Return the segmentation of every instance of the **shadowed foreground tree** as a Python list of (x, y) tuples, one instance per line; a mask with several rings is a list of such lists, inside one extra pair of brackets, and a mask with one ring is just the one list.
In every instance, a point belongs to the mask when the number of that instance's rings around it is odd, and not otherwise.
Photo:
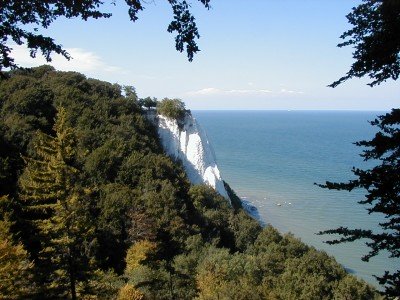
[[(371, 141), (361, 141), (354, 144), (366, 148), (361, 155), (367, 161), (376, 161), (375, 167), (365, 170), (354, 168), (352, 172), (356, 175), (357, 179), (344, 183), (338, 183), (326, 182), (322, 187), (330, 189), (351, 191), (357, 188), (366, 189), (366, 198), (358, 203), (368, 206), (368, 213), (380, 213), (385, 217), (385, 221), (379, 224), (381, 230), (375, 231), (368, 229), (350, 229), (346, 227), (323, 231), (318, 234), (337, 234), (341, 237), (326, 243), (335, 244), (363, 239), (367, 239), (366, 245), (370, 248), (370, 252), (361, 258), (366, 261), (378, 254), (381, 250), (386, 250), (399, 266), (400, 250), (400, 109), (392, 109), (391, 112), (377, 117), (371, 124), (380, 128)], [(372, 80), (370, 87), (380, 84), (388, 79), (398, 80), (400, 72), (400, 0), (364, 0), (362, 4), (355, 8), (347, 17), (353, 28), (343, 34), (340, 38), (348, 40), (338, 45), (340, 47), (352, 45), (355, 49), (353, 56), (355, 60), (349, 72), (344, 76), (329, 86), (334, 87), (353, 77), (362, 77), (368, 75)], [(392, 273), (387, 271), (381, 277), (377, 277), (380, 284), (385, 285), (385, 294), (389, 296), (400, 296), (400, 269)]]
[(7, 214), (3, 211), (2, 206), (9, 203), (10, 199), (6, 196), (0, 196), (0, 275), (0, 299), (25, 299), (31, 297), (35, 289), (35, 285), (32, 282), (32, 275), (33, 263), (29, 261), (29, 255), (21, 243), (17, 243), (13, 242), (14, 237), (12, 235), (10, 229), (13, 223), (8, 220)]
[[(12, 49), (9, 43), (11, 41), (19, 45), (26, 44), (30, 50), (30, 54), (34, 59), (39, 49), (47, 61), (51, 61), (51, 54), (54, 52), (63, 56), (69, 60), (70, 56), (66, 50), (61, 45), (56, 43), (53, 38), (45, 36), (37, 32), (39, 27), (48, 28), (52, 22), (61, 17), (70, 19), (75, 18), (80, 18), (85, 21), (89, 19), (110, 18), (113, 14), (101, 11), (101, 7), (104, 6), (104, 2), (99, 0), (77, 1), (63, 1), (59, 0), (41, 1), (36, 0), (32, 1), (22, 0), (23, 1), (10, 0), (8, 1), (1, 1), (0, 8), (0, 72), (4, 68), (17, 68), (18, 66), (10, 54)], [(190, 3), (185, 0), (168, 0), (173, 12), (173, 19), (166, 30), (171, 33), (176, 32), (175, 45), (176, 49), (180, 52), (186, 51), (188, 60), (192, 61), (194, 54), (199, 51), (196, 41), (200, 36), (197, 27), (194, 16), (190, 13)], [(138, 15), (140, 11), (144, 10), (144, 6), (147, 2), (143, 0), (125, 0), (128, 7), (128, 13), (131, 21), (134, 22), (138, 19)], [(210, 0), (199, 0), (208, 10)], [(111, 4), (116, 5), (117, 1), (110, 1)]]
[(347, 15), (347, 19), (353, 27), (340, 36), (345, 41), (337, 47), (354, 46), (355, 50), (352, 55), (355, 60), (347, 74), (329, 86), (335, 87), (345, 81), (354, 77), (360, 78), (368, 75), (373, 80), (369, 84), (371, 87), (377, 85), (389, 79), (397, 80), (400, 74), (400, 0), (363, 0), (364, 3), (354, 8), (352, 12)]
[(39, 132), (35, 147), (37, 158), (24, 158), (27, 163), (24, 175), (20, 180), (21, 196), (23, 203), (24, 216), (27, 223), (33, 227), (32, 241), (38, 245), (35, 255), (37, 266), (36, 275), (45, 296), (56, 298), (66, 298), (77, 299), (80, 293), (86, 293), (86, 287), (84, 286), (94, 271), (94, 261), (89, 255), (93, 243), (94, 227), (90, 225), (88, 197), (76, 184), (76, 177), (78, 170), (71, 165), (75, 155), (75, 139), (73, 130), (66, 125), (66, 110), (62, 107), (58, 113), (54, 127), (56, 137), (50, 136)]
[[(347, 183), (338, 183), (326, 182), (326, 184), (320, 186), (330, 189), (351, 191), (357, 188), (366, 189), (366, 199), (358, 202), (361, 204), (368, 205), (368, 213), (379, 213), (384, 215), (386, 220), (380, 224), (380, 231), (376, 232), (372, 230), (358, 229), (350, 229), (346, 227), (342, 227), (321, 232), (318, 234), (340, 234), (341, 238), (326, 242), (329, 244), (336, 244), (344, 242), (350, 242), (361, 239), (368, 239), (366, 245), (371, 249), (369, 253), (363, 256), (362, 260), (367, 261), (378, 254), (382, 250), (387, 250), (392, 258), (398, 261), (400, 257), (400, 109), (393, 109), (390, 113), (380, 116), (370, 124), (378, 127), (380, 130), (371, 141), (361, 141), (356, 143), (357, 146), (368, 147), (361, 155), (366, 161), (373, 160), (380, 162), (376, 166), (368, 170), (364, 170), (353, 168), (353, 172), (358, 178)], [(394, 296), (400, 296), (400, 269), (393, 273), (385, 272), (384, 276), (378, 277), (379, 283), (386, 286), (386, 294)]]

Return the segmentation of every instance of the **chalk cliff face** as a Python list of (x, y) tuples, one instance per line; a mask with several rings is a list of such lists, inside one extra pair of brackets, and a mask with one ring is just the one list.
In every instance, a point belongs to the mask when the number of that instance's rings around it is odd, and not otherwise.
[(177, 121), (173, 120), (161, 115), (151, 117), (155, 123), (158, 121), (158, 133), (162, 143), (163, 147), (167, 154), (173, 158), (181, 161), (189, 179), (194, 184), (206, 184), (214, 188), (220, 194), (229, 200), (229, 198), (224, 186), (216, 161), (214, 152), (205, 132), (200, 126), (196, 120), (190, 113), (187, 113), (184, 119), (179, 126)]

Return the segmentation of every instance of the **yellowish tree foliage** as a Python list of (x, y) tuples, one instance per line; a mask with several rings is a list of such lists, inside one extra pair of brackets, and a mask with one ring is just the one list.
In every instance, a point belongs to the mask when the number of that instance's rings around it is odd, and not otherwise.
[(224, 299), (229, 293), (230, 288), (229, 285), (229, 279), (228, 279), (230, 271), (229, 264), (229, 251), (225, 249), (221, 250), (210, 251), (201, 264), (198, 268), (198, 271), (196, 276), (196, 280), (198, 291), (198, 300)]
[(146, 240), (142, 240), (137, 242), (131, 246), (128, 250), (126, 258), (126, 271), (129, 272), (135, 269), (140, 266), (140, 264), (146, 260), (150, 255), (154, 254), (157, 248), (157, 243)]
[[(15, 244), (13, 242), (9, 231), (10, 223), (8, 220), (0, 220), (0, 299), (18, 299), (26, 297), (32, 292), (32, 284), (30, 281), (32, 278), (32, 271), (33, 265), (29, 260), (28, 255), (21, 243)], [(3, 196), (1, 200), (7, 197)]]
[(145, 300), (145, 297), (143, 293), (130, 284), (127, 284), (121, 288), (119, 292), (117, 300)]
[(24, 158), (27, 164), (24, 174), (19, 182), (22, 192), (20, 196), (24, 205), (25, 218), (35, 229), (35, 239), (40, 241), (40, 247), (37, 251), (38, 268), (37, 273), (41, 276), (40, 281), (44, 293), (52, 297), (69, 298), (76, 299), (79, 294), (78, 287), (80, 282), (85, 282), (93, 268), (92, 260), (88, 253), (93, 242), (94, 229), (90, 221), (88, 205), (88, 192), (77, 185), (77, 175), (79, 171), (72, 165), (75, 157), (75, 138), (73, 130), (66, 123), (66, 110), (61, 107), (58, 112), (54, 127), (55, 137), (39, 132), (35, 141), (35, 157)]

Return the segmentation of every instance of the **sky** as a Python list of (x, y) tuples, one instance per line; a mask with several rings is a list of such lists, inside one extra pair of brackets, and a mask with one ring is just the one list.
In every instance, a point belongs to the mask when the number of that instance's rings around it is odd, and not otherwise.
[[(188, 108), (194, 110), (244, 110), (364, 110), (383, 111), (400, 106), (400, 84), (393, 81), (388, 81), (374, 88), (367, 86), (368, 79), (352, 79), (334, 89), (326, 86), (346, 74), (353, 61), (351, 48), (337, 48), (337, 44), (341, 42), (340, 35), (350, 27), (345, 16), (362, 0), (211, 0), (211, 9), (207, 10), (198, 1), (192, 0), (192, 10), (201, 36), (197, 44), (202, 51), (195, 55), (193, 62), (188, 62), (186, 54), (175, 51), (174, 35), (167, 32), (167, 27), (172, 18), (172, 12), (166, 0), (146, 1), (144, 12), (139, 13), (139, 20), (133, 23), (129, 20), (125, 1), (115, 1), (116, 5), (104, 5), (104, 10), (113, 14), (112, 18), (86, 21), (62, 18), (55, 21), (48, 29), (41, 32), (52, 37), (70, 53), (73, 58), (70, 62), (60, 56), (54, 55), (52, 65), (59, 70), (80, 72), (89, 77), (135, 87), (139, 97), (176, 98), (182, 99)], [(30, 59), (28, 50), (22, 46), (13, 45), (16, 63), (24, 67), (36, 66), (46, 63), (43, 58)]]

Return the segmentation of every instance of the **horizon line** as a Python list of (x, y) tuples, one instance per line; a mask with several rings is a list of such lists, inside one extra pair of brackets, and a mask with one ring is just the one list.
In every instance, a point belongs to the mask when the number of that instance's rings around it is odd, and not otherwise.
[(390, 109), (228, 109), (230, 108), (225, 109), (221, 109), (215, 108), (217, 109), (190, 109), (188, 110), (195, 111), (269, 111), (290, 112), (296, 111), (298, 112), (305, 111), (312, 112), (310, 111), (319, 112), (389, 112), (392, 110)]

